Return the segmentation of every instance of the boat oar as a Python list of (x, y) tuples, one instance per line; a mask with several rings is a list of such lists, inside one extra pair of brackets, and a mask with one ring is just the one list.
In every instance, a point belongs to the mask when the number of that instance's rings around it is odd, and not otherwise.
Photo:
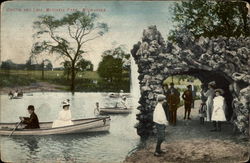
[(23, 121), (20, 121), (13, 130), (9, 136), (10, 137), (18, 127), (21, 123)]

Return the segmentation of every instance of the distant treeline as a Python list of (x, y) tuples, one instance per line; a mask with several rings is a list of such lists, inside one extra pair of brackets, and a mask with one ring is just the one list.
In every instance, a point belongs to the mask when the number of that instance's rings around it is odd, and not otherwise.
[[(0, 63), (0, 68), (4, 70), (43, 70), (41, 69), (47, 70), (51, 70), (53, 69), (53, 65), (52, 65), (51, 61), (50, 61), (47, 59), (45, 60), (41, 63), (40, 64), (36, 63), (37, 64), (31, 64), (31, 61), (29, 60), (24, 64), (19, 64), (15, 63), (11, 60), (7, 60)], [(56, 68), (59, 69), (61, 68)]]

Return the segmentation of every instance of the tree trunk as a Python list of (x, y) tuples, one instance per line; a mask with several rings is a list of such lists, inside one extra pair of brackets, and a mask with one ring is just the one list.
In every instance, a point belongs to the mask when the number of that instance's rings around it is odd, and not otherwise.
[(70, 71), (71, 70), (67, 70), (67, 81), (69, 81)]
[(75, 66), (73, 65), (71, 69), (71, 92), (74, 93), (75, 89)]
[(44, 80), (44, 61), (43, 59), (42, 66), (42, 80)]

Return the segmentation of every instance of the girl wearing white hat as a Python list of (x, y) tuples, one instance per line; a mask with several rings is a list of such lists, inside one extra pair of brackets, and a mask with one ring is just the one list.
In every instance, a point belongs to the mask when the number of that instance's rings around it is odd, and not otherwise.
[(226, 105), (224, 97), (221, 95), (225, 92), (221, 89), (216, 89), (215, 92), (216, 97), (213, 100), (213, 107), (212, 118), (211, 118), (213, 122), (214, 128), (214, 129), (210, 131), (221, 131), (221, 122), (226, 121), (227, 121), (226, 118), (225, 113), (226, 109)]
[(52, 128), (65, 126), (72, 125), (73, 125), (73, 122), (71, 120), (71, 112), (69, 108), (70, 105), (69, 100), (66, 100), (62, 102), (63, 108), (64, 109), (60, 111), (58, 116), (57, 120), (54, 121), (52, 125)]

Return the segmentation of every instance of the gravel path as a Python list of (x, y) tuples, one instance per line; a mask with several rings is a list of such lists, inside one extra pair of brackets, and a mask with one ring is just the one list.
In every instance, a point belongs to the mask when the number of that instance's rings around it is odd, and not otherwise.
[(152, 138), (144, 144), (142, 144), (142, 148), (138, 150), (126, 158), (125, 162), (141, 163), (176, 162), (216, 162), (220, 163), (239, 162), (242, 160), (246, 160), (249, 156), (250, 150), (250, 143), (248, 138), (243, 139), (239, 134), (233, 134), (232, 124), (228, 123), (222, 123), (222, 132), (211, 132), (212, 126), (212, 122), (207, 122), (203, 125), (199, 124), (198, 109), (200, 105), (200, 101), (195, 101), (195, 109), (192, 109), (191, 116), (191, 120), (183, 120), (184, 108), (180, 107), (178, 110), (178, 121), (176, 126), (168, 126), (166, 130), (167, 132), (166, 137), (166, 141), (162, 145), (162, 147), (167, 153), (160, 157), (153, 156), (156, 141), (155, 138)]

